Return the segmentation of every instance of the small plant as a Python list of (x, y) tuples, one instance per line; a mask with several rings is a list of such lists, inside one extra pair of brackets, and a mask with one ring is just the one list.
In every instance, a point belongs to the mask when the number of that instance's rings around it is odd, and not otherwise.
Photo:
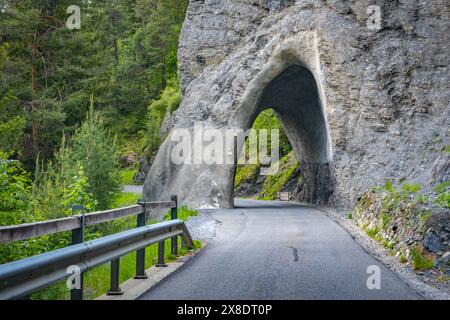
[(394, 189), (393, 182), (389, 180), (385, 182), (384, 188), (385, 190), (391, 193), (395, 192), (395, 187)]
[(434, 267), (434, 259), (425, 257), (422, 253), (422, 249), (421, 251), (416, 245), (411, 251), (412, 257), (413, 266), (414, 270), (426, 270), (430, 269)]
[(349, 212), (347, 215), (347, 219), (352, 220), (353, 218), (352, 212)]
[(391, 250), (393, 250), (395, 246), (396, 243), (393, 241), (392, 241), (388, 243), (388, 248)]
[(381, 216), (381, 226), (382, 230), (386, 230), (387, 228), (387, 227), (392, 220), (392, 217), (386, 212), (384, 212)]
[(121, 180), (121, 184), (124, 185), (133, 185), (135, 184), (133, 180), (135, 173), (136, 175), (136, 171), (135, 169), (125, 168), (127, 169), (122, 169), (120, 172)]
[(441, 275), (438, 275), (436, 280), (437, 280), (438, 283), (442, 283), (444, 284), (450, 282), (450, 276), (443, 274), (439, 274)]
[(418, 184), (404, 184), (402, 187), (403, 190), (409, 193), (415, 193), (419, 191), (420, 191), (421, 187), (420, 183), (416, 183)]
[(366, 228), (366, 234), (370, 237), (374, 239), (377, 237), (375, 236), (379, 233), (379, 229), (378, 226), (376, 226), (372, 228)]
[[(181, 206), (183, 207), (178, 208), (177, 215), (178, 219), (180, 219), (184, 221), (187, 221), (188, 218), (194, 216), (198, 216), (199, 214), (199, 212), (197, 210), (191, 209), (186, 206)], [(171, 218), (171, 214), (170, 209), (169, 209), (167, 214), (164, 217), (165, 220), (170, 220)]]
[(427, 222), (429, 218), (432, 214), (430, 210), (425, 210), (420, 213), (420, 219), (425, 223)]
[(418, 194), (416, 198), (418, 203), (422, 204), (426, 204), (428, 201), (428, 197), (426, 195), (422, 194)]
[(399, 259), (400, 263), (406, 263), (408, 261), (406, 257), (402, 254), (403, 255), (400, 255)]
[(436, 186), (435, 186), (434, 190), (437, 194), (435, 201), (435, 204), (440, 207), (445, 208), (450, 208), (450, 181), (446, 181), (442, 183)]

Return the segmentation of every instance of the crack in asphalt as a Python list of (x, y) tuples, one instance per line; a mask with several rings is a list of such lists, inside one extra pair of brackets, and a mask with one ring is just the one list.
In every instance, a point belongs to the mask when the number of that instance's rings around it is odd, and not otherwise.
[(294, 247), (287, 247), (291, 249), (292, 249), (293, 256), (294, 260), (294, 262), (298, 262), (299, 259), (298, 254), (298, 249)]

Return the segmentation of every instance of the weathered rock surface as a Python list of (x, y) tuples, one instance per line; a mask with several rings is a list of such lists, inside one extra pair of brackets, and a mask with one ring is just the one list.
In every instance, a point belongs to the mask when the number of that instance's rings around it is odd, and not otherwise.
[[(304, 0), (293, 1), (235, 0), (191, 0), (180, 39), (179, 70), (182, 92), (182, 105), (174, 114), (173, 128), (192, 128), (196, 121), (208, 127), (248, 129), (259, 112), (270, 106), (277, 112), (298, 157), (307, 167), (328, 169), (330, 174), (321, 173), (319, 178), (310, 178), (308, 190), (327, 190), (332, 186), (332, 195), (328, 200), (338, 207), (351, 207), (356, 201), (357, 196), (370, 187), (390, 179), (410, 178), (426, 186), (445, 175), (446, 166), (440, 159), (444, 145), (449, 145), (450, 101), (449, 60), (450, 56), (449, 9), (447, 0), (407, 1), (378, 0), (382, 14), (381, 30), (369, 30), (367, 8), (374, 1)], [(167, 199), (170, 194), (178, 194), (180, 201), (195, 207), (232, 206), (234, 165), (176, 165), (171, 162), (171, 151), (175, 145), (168, 137), (161, 147), (145, 182), (144, 195), (150, 200)], [(323, 201), (315, 196), (308, 201)]]
[(419, 250), (422, 255), (434, 261), (434, 268), (448, 277), (450, 273), (450, 267), (448, 253), (450, 249), (450, 210), (433, 206), (420, 204), (413, 194), (407, 194), (402, 191), (389, 192), (385, 191), (371, 191), (363, 194), (354, 211), (355, 222), (372, 237), (381, 243), (394, 254), (402, 259), (413, 260), (411, 250)]

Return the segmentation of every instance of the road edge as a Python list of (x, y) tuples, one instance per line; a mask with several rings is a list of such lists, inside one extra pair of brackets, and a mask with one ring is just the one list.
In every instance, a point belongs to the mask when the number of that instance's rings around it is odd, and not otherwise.
[(95, 300), (111, 301), (124, 300), (137, 300), (141, 296), (157, 285), (162, 281), (179, 269), (188, 261), (194, 257), (204, 249), (207, 245), (207, 243), (202, 243), (202, 247), (195, 251), (179, 257), (174, 261), (167, 263), (167, 267), (160, 267), (152, 266), (145, 271), (149, 278), (145, 279), (136, 279), (132, 278), (122, 283), (120, 286), (123, 292), (123, 295), (110, 295), (104, 294), (96, 298)]
[(394, 273), (411, 288), (424, 298), (430, 300), (450, 300), (450, 294), (422, 281), (414, 272), (401, 264), (396, 258), (391, 256), (388, 251), (374, 240), (366, 235), (365, 233), (333, 208), (329, 207), (305, 203), (294, 202), (302, 205), (307, 206), (321, 211), (343, 228), (361, 247), (364, 250), (379, 262), (384, 264), (388, 269)]

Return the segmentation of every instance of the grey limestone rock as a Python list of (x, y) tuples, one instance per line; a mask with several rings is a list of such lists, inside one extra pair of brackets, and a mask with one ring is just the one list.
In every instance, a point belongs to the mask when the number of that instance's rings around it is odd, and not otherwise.
[[(311, 171), (304, 176), (318, 175), (305, 182), (305, 200), (313, 202), (323, 201), (325, 192), (327, 201), (341, 208), (352, 207), (358, 196), (372, 186), (384, 183), (386, 179), (412, 179), (426, 186), (433, 180), (441, 179), (442, 173), (435, 172), (436, 166), (447, 168), (445, 160), (441, 160), (444, 145), (449, 145), (450, 101), (449, 60), (450, 56), (449, 9), (447, 0), (401, 1), (378, 0), (382, 19), (380, 31), (367, 28), (368, 8), (374, 1), (306, 0), (289, 1), (237, 0), (191, 0), (180, 39), (179, 54), (179, 73), (182, 91), (182, 104), (173, 116), (173, 128), (192, 128), (196, 122), (208, 127), (249, 129), (258, 113), (270, 106), (277, 112), (298, 157)], [(145, 182), (144, 195), (149, 200), (168, 199), (170, 194), (178, 194), (180, 202), (195, 207), (229, 207), (233, 205), (233, 184), (234, 165), (174, 165), (170, 157), (174, 144), (169, 135), (162, 145)]]

